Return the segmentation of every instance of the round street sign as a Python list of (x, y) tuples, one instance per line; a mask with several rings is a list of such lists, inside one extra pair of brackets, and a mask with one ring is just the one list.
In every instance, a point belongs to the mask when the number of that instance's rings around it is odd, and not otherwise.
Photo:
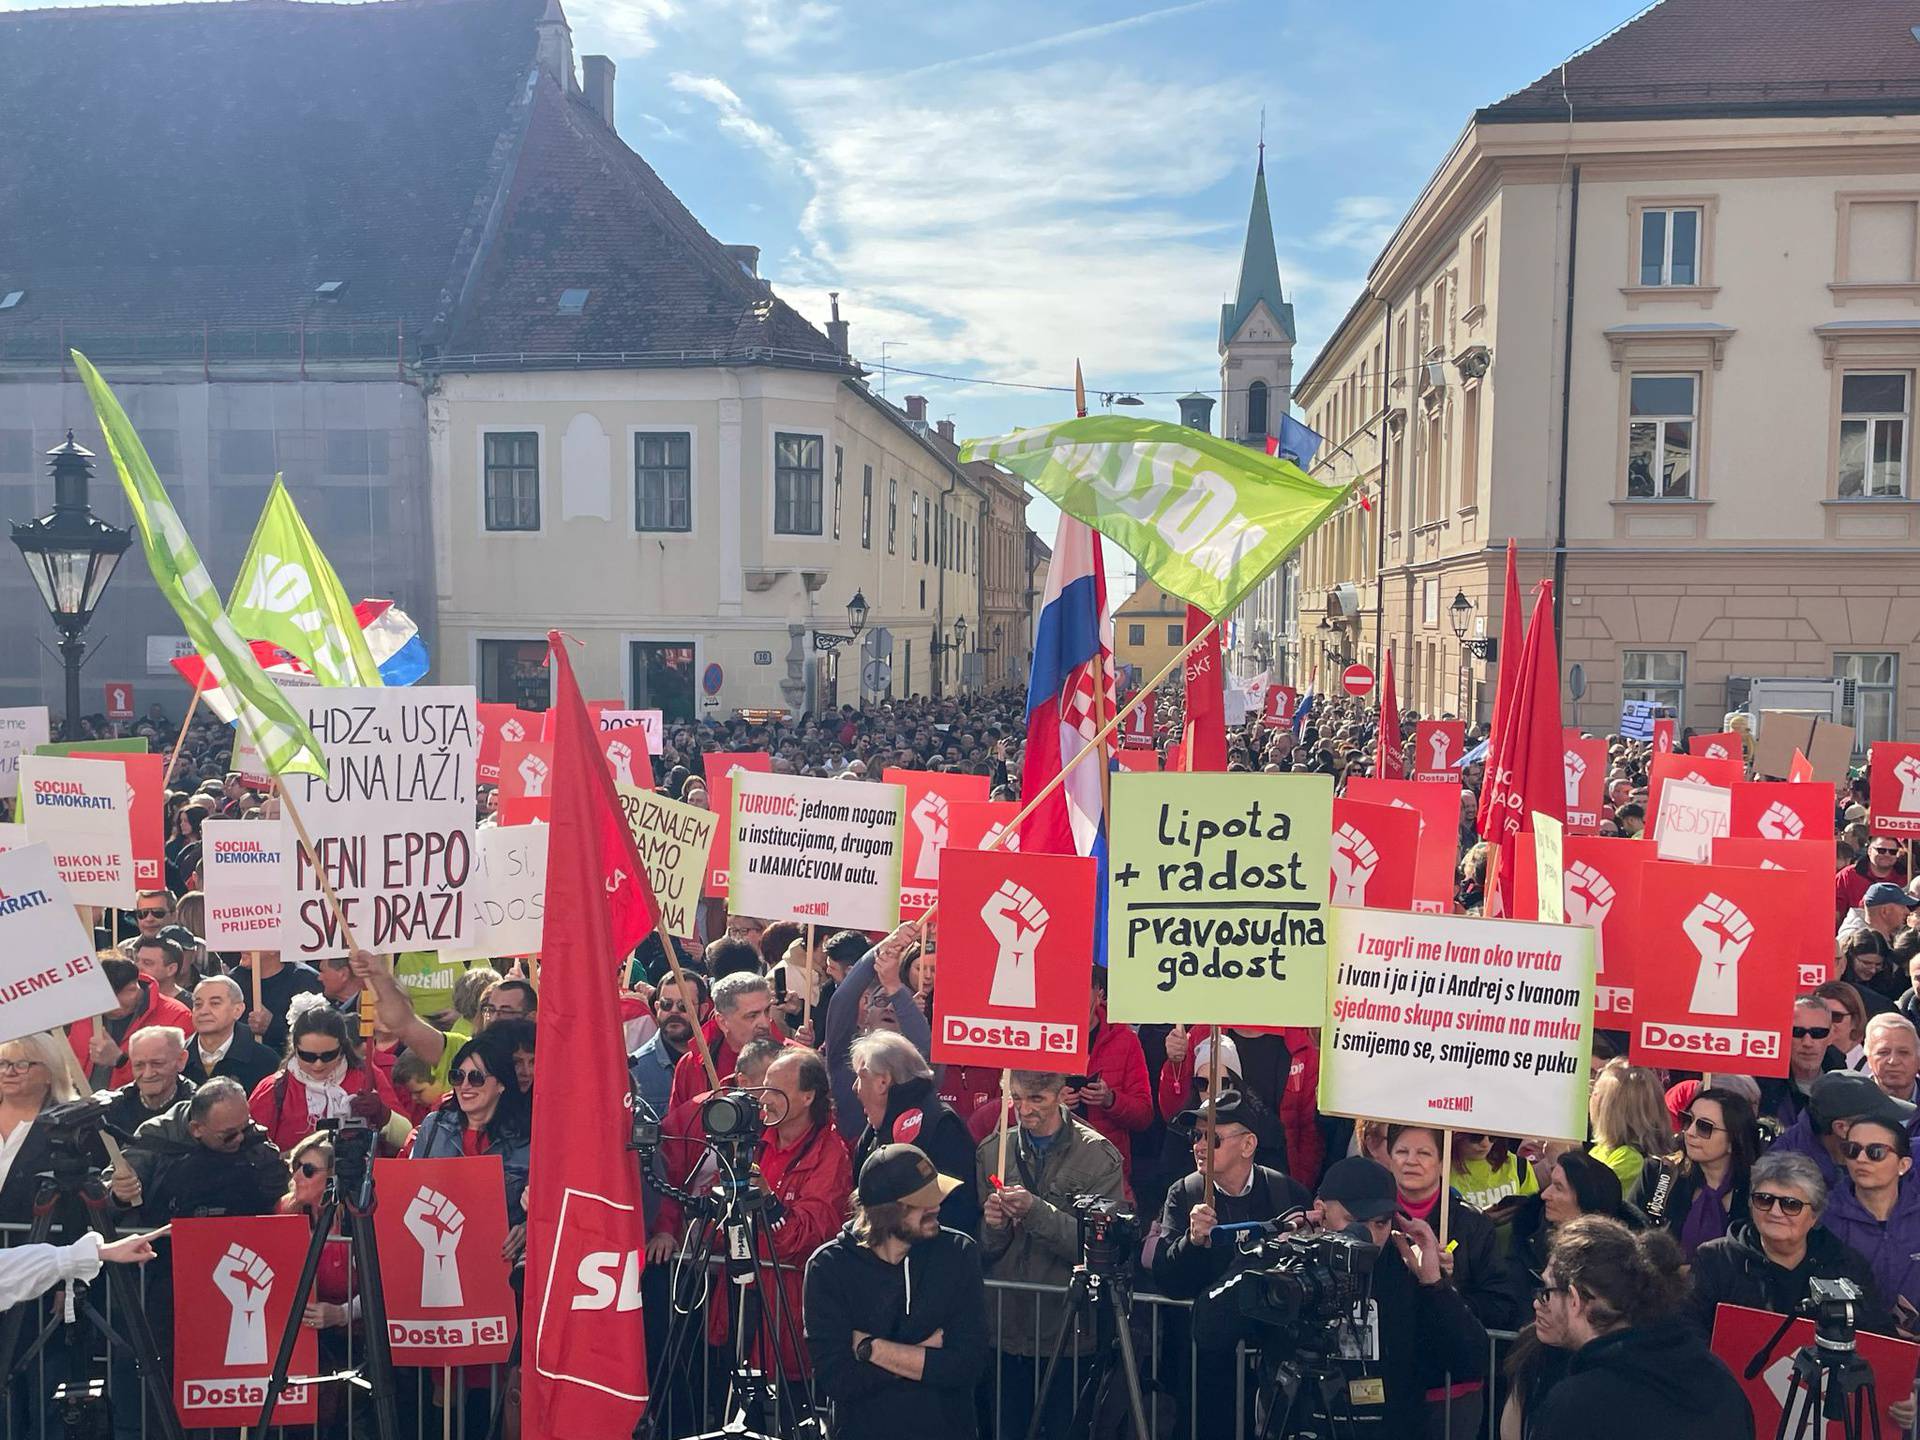
[(705, 694), (709, 696), (717, 695), (723, 682), (723, 669), (718, 663), (709, 663), (704, 670), (702, 683)]
[(1341, 678), (1342, 687), (1350, 694), (1357, 697), (1365, 695), (1372, 689), (1375, 682), (1375, 675), (1372, 669), (1362, 664), (1355, 663), (1349, 666), (1343, 671)]
[(864, 662), (862, 676), (865, 687), (869, 692), (880, 693), (886, 690), (890, 682), (890, 659), (875, 657)]

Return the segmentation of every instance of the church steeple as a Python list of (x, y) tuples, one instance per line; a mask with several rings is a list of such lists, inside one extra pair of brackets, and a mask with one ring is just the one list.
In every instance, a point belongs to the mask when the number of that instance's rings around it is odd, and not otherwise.
[(1291, 393), (1292, 350), (1296, 339), (1292, 306), (1285, 301), (1280, 282), (1264, 173), (1264, 139), (1262, 135), (1248, 225), (1234, 302), (1222, 305), (1219, 340), (1221, 385), (1220, 432), (1223, 438), (1263, 446), (1267, 436), (1277, 433), (1281, 418), (1288, 412)]
[(1219, 347), (1222, 353), (1259, 302), (1264, 300), (1290, 343), (1296, 339), (1292, 307), (1284, 299), (1279, 276), (1264, 171), (1264, 144), (1262, 140), (1235, 301), (1222, 307)]

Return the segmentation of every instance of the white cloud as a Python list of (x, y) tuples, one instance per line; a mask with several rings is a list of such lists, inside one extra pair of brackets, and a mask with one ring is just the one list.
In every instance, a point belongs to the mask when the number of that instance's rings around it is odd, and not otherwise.
[(674, 73), (668, 77), (668, 86), (676, 92), (705, 102), (715, 109), (718, 128), (782, 166), (798, 168), (800, 161), (793, 148), (777, 130), (758, 119), (732, 88), (716, 77)]
[(647, 53), (657, 45), (660, 29), (679, 14), (679, 0), (561, 0), (572, 32), (575, 54), (604, 53), (616, 58)]
[(825, 38), (837, 29), (841, 16), (838, 6), (825, 0), (737, 0), (732, 7), (718, 7), (724, 12), (729, 9), (737, 12), (740, 41), (750, 53), (766, 58), (782, 57), (797, 46)]
[(1399, 217), (1400, 205), (1387, 197), (1360, 195), (1342, 197), (1335, 201), (1331, 219), (1313, 239), (1319, 246), (1347, 248), (1375, 254), (1383, 247)]

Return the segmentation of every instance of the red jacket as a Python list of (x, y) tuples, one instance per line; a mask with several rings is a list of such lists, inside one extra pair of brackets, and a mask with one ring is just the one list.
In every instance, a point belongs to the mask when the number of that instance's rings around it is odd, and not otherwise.
[(1864, 859), (1839, 870), (1835, 878), (1836, 927), (1844, 920), (1848, 911), (1859, 907), (1863, 902), (1867, 889), (1874, 883), (1894, 883), (1904, 888), (1908, 880), (1905, 858), (1897, 860), (1893, 872), (1883, 881), (1871, 873)]
[[(116, 1088), (132, 1081), (131, 1065), (126, 1053), (133, 1035), (144, 1029), (155, 1026), (175, 1026), (182, 1030), (187, 1044), (193, 1044), (195, 1033), (190, 1009), (182, 1003), (159, 994), (150, 978), (143, 975), (139, 980), (143, 992), (144, 1006), (133, 1020), (121, 1042), (122, 1058), (111, 1073), (107, 1088)], [(91, 1073), (89, 1047), (95, 1019), (89, 1018), (72, 1023), (68, 1032), (69, 1043), (77, 1057), (83, 1074)]]
[(1090, 1077), (1104, 1081), (1113, 1092), (1110, 1106), (1083, 1105), (1079, 1117), (1114, 1145), (1120, 1154), (1123, 1176), (1131, 1189), (1131, 1135), (1149, 1128), (1153, 1118), (1153, 1101), (1143, 1050), (1132, 1027), (1106, 1022), (1104, 1001), (1096, 1009), (1087, 1072)]
[(938, 1087), (939, 1096), (955, 1113), (971, 1123), (972, 1117), (984, 1107), (990, 1110), (999, 1097), (1001, 1085), (1000, 1070), (984, 1066), (948, 1063), (943, 1068)]
[[(669, 1096), (668, 1112), (685, 1101), (705, 1094), (712, 1089), (700, 1060), (698, 1047), (690, 1043), (687, 1050), (676, 1064)], [(704, 1023), (702, 1032), (710, 1049), (717, 1074), (724, 1082), (737, 1068), (738, 1052), (724, 1039), (717, 1020), (711, 1018)], [(788, 1044), (786, 1034), (775, 1024), (771, 1037), (777, 1043)]]
[[(255, 1088), (248, 1103), (252, 1118), (266, 1129), (274, 1144), (284, 1153), (314, 1131), (303, 1088), (283, 1070), (263, 1079)], [(376, 1130), (385, 1125), (398, 1103), (390, 1083), (382, 1072), (365, 1064), (348, 1067), (340, 1087), (352, 1098), (372, 1091), (375, 1102), (354, 1110)]]
[[(1314, 1031), (1305, 1027), (1278, 1027), (1270, 1033), (1279, 1033), (1287, 1044), (1290, 1058), (1289, 1077), (1281, 1096), (1277, 1114), (1287, 1139), (1287, 1167), (1293, 1178), (1312, 1189), (1317, 1185), (1325, 1145), (1317, 1125), (1318, 1048)], [(1191, 1103), (1194, 1073), (1192, 1059), (1194, 1049), (1213, 1027), (1196, 1025), (1190, 1028), (1188, 1055), (1178, 1063), (1169, 1058), (1161, 1070), (1157, 1101), (1163, 1119), (1170, 1122)]]

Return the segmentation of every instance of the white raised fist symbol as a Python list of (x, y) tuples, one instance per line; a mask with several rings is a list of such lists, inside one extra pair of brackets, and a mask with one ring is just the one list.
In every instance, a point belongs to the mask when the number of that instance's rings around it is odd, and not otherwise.
[(1758, 819), (1756, 828), (1762, 838), (1772, 840), (1796, 840), (1802, 837), (1804, 829), (1803, 823), (1794, 811), (1779, 802), (1774, 802)]
[(509, 743), (518, 743), (524, 740), (526, 733), (521, 723), (516, 719), (509, 718), (501, 725), (501, 735), (504, 742)]
[(1696, 771), (1689, 771), (1684, 780), (1688, 783), (1704, 786), (1711, 786), (1712, 782)]
[(1571, 811), (1578, 807), (1581, 783), (1587, 768), (1586, 761), (1576, 751), (1564, 750), (1563, 757), (1564, 799), (1566, 808)]
[(1570, 924), (1589, 926), (1595, 930), (1596, 973), (1604, 973), (1604, 955), (1601, 935), (1602, 927), (1616, 899), (1616, 891), (1609, 881), (1593, 867), (1585, 862), (1577, 861), (1566, 867), (1563, 877), (1566, 922)]
[(913, 878), (917, 881), (935, 882), (938, 878), (940, 854), (946, 843), (949, 831), (948, 818), (949, 809), (947, 798), (935, 791), (922, 796), (909, 815), (922, 838)]
[(543, 759), (535, 754), (529, 754), (522, 759), (517, 769), (525, 787), (525, 796), (529, 798), (538, 798), (543, 796), (545, 784), (549, 774), (549, 767)]
[(423, 1251), (421, 1302), (423, 1307), (443, 1308), (460, 1306), (463, 1302), (461, 1280), (455, 1256), (465, 1225), (465, 1215), (449, 1198), (424, 1185), (408, 1204), (403, 1216), (404, 1226)]
[(1435, 730), (1429, 734), (1430, 760), (1430, 768), (1436, 771), (1442, 771), (1449, 768), (1449, 737), (1445, 731)]
[(605, 749), (606, 757), (612, 769), (617, 784), (631, 786), (635, 784), (632, 772), (632, 763), (633, 753), (630, 747), (622, 741), (613, 741)]
[(1770, 859), (1763, 859), (1759, 867), (1764, 870), (1771, 870), (1784, 872), (1788, 868)]
[(1379, 857), (1375, 848), (1364, 835), (1352, 826), (1343, 824), (1333, 835), (1330, 856), (1333, 881), (1332, 903), (1350, 905), (1365, 905), (1367, 885), (1377, 866)]
[[(1019, 853), (1019, 840), (1017, 832), (1008, 835), (1008, 826), (995, 822), (983, 837), (980, 848), (987, 851), (996, 847), (1005, 852)], [(1007, 837), (1004, 843), (1000, 843), (1003, 835)]]
[(212, 1279), (214, 1286), (232, 1308), (224, 1359), (226, 1365), (258, 1365), (267, 1363), (267, 1334), (265, 1305), (274, 1281), (274, 1272), (256, 1252), (236, 1242), (214, 1265)]
[(980, 915), (999, 949), (988, 1001), (991, 1005), (1030, 1009), (1035, 1006), (1035, 954), (1051, 917), (1037, 896), (1013, 880), (1006, 880), (984, 905)]
[(1716, 741), (1708, 744), (1704, 752), (1703, 758), (1714, 760), (1722, 760), (1731, 758), (1725, 745)]
[(1920, 812), (1920, 757), (1909, 755), (1896, 764), (1893, 772), (1901, 787), (1900, 808), (1902, 812), (1911, 813)]
[(1738, 1011), (1737, 971), (1739, 962), (1752, 941), (1753, 925), (1735, 903), (1710, 893), (1682, 921), (1682, 930), (1697, 952), (1700, 966), (1689, 1006), (1697, 1014), (1735, 1015)]

